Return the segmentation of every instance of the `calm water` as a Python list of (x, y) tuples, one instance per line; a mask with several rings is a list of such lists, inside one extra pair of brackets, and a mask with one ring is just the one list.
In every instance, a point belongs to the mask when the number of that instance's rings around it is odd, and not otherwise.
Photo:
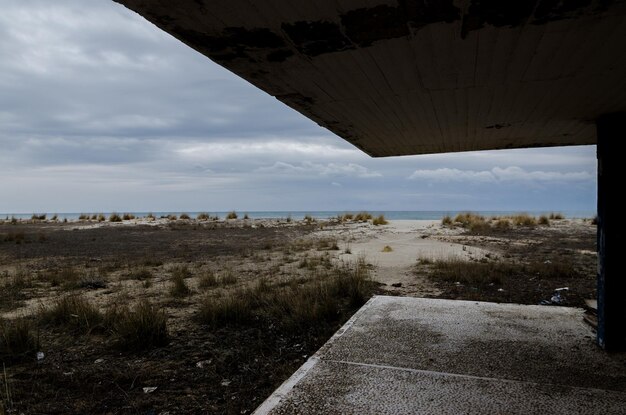
[[(263, 218), (269, 219), (290, 217), (295, 220), (303, 219), (304, 215), (309, 215), (315, 218), (324, 219), (335, 217), (349, 211), (242, 211), (238, 211), (240, 219), (246, 212), (250, 218), (258, 219)], [(438, 220), (447, 215), (453, 216), (464, 211), (368, 211), (375, 216), (382, 214), (388, 219), (395, 220), (405, 219), (414, 220)], [(550, 211), (472, 211), (485, 216), (494, 216), (511, 215), (521, 213), (526, 213), (536, 216), (544, 214), (550, 214)], [(591, 218), (595, 216), (597, 212), (591, 211), (557, 211), (568, 218)], [(0, 218), (9, 218), (14, 217), (20, 219), (30, 219), (33, 213), (21, 214), (1, 213)], [(57, 213), (59, 219), (77, 220), (80, 213)], [(179, 215), (184, 212), (151, 212), (157, 217), (166, 216), (170, 214)], [(216, 215), (223, 219), (228, 212), (217, 212), (205, 211), (213, 216)], [(146, 216), (149, 212), (129, 212), (138, 217)], [(201, 212), (190, 212), (185, 212), (194, 218)], [(47, 218), (50, 219), (55, 213), (48, 213)], [(102, 212), (108, 217), (111, 212)], [(357, 213), (357, 211), (351, 211), (350, 212)]]

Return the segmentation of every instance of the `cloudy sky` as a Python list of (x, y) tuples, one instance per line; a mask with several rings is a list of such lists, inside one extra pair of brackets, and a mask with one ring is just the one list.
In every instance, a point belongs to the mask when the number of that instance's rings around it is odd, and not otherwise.
[(0, 27), (0, 213), (109, 211), (340, 210), (595, 210), (595, 146), (464, 153), (374, 159), (192, 50), (123, 7), (108, 0), (1, 0)]

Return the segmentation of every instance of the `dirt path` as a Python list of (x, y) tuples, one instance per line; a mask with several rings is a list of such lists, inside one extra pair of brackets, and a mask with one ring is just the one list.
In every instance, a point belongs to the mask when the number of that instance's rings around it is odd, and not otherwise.
[[(339, 245), (342, 252), (340, 258), (347, 260), (355, 256), (361, 256), (374, 265), (373, 280), (385, 285), (382, 287), (391, 294), (423, 297), (440, 295), (440, 291), (424, 275), (415, 275), (413, 270), (418, 260), (424, 258), (431, 260), (451, 258), (478, 259), (491, 252), (486, 249), (467, 246), (459, 243), (443, 242), (432, 238), (447, 232), (458, 233), (458, 231), (444, 229), (439, 225), (439, 221), (419, 220), (397, 220), (383, 226), (375, 226), (368, 224), (351, 224), (347, 226), (336, 226), (333, 230), (317, 232), (316, 236), (325, 237), (333, 236), (339, 239)], [(352, 253), (347, 255), (346, 250)]]

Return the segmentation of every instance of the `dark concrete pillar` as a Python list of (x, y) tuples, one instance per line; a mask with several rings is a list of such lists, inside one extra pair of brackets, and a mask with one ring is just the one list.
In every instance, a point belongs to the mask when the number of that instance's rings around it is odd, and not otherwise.
[[(597, 342), (600, 346), (608, 351), (626, 350), (626, 279), (624, 274), (626, 263), (626, 252), (620, 252), (619, 245), (625, 246), (626, 234), (622, 233), (626, 219), (626, 212), (616, 199), (625, 193), (626, 187), (622, 181), (624, 172), (619, 166), (626, 167), (626, 161), (620, 151), (626, 137), (626, 113), (602, 115), (597, 121), (598, 194), (597, 205), (598, 222), (597, 229), (598, 266), (597, 285), (598, 315)], [(625, 263), (620, 262), (621, 257), (625, 258)]]

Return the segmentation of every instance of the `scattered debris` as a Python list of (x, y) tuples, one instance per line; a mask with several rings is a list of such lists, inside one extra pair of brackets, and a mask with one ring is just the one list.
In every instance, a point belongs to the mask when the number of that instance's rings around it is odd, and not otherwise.
[(227, 379), (223, 379), (221, 382), (221, 385), (227, 387), (225, 386), (229, 386), (231, 383), (231, 381)]
[(143, 392), (146, 394), (152, 393), (156, 391), (157, 389), (157, 387), (143, 387)]
[(38, 353), (37, 351), (36, 358), (39, 363), (40, 362), (44, 360), (45, 356), (44, 352), (39, 351)]
[(563, 288), (559, 288), (555, 289), (553, 294), (549, 300), (542, 300), (539, 305), (563, 305), (567, 304), (567, 301), (564, 295), (565, 292), (569, 290), (569, 288), (567, 287), (561, 287)]
[(103, 358), (99, 358), (95, 360), (94, 363), (95, 364), (99, 364), (104, 362), (104, 359)]

